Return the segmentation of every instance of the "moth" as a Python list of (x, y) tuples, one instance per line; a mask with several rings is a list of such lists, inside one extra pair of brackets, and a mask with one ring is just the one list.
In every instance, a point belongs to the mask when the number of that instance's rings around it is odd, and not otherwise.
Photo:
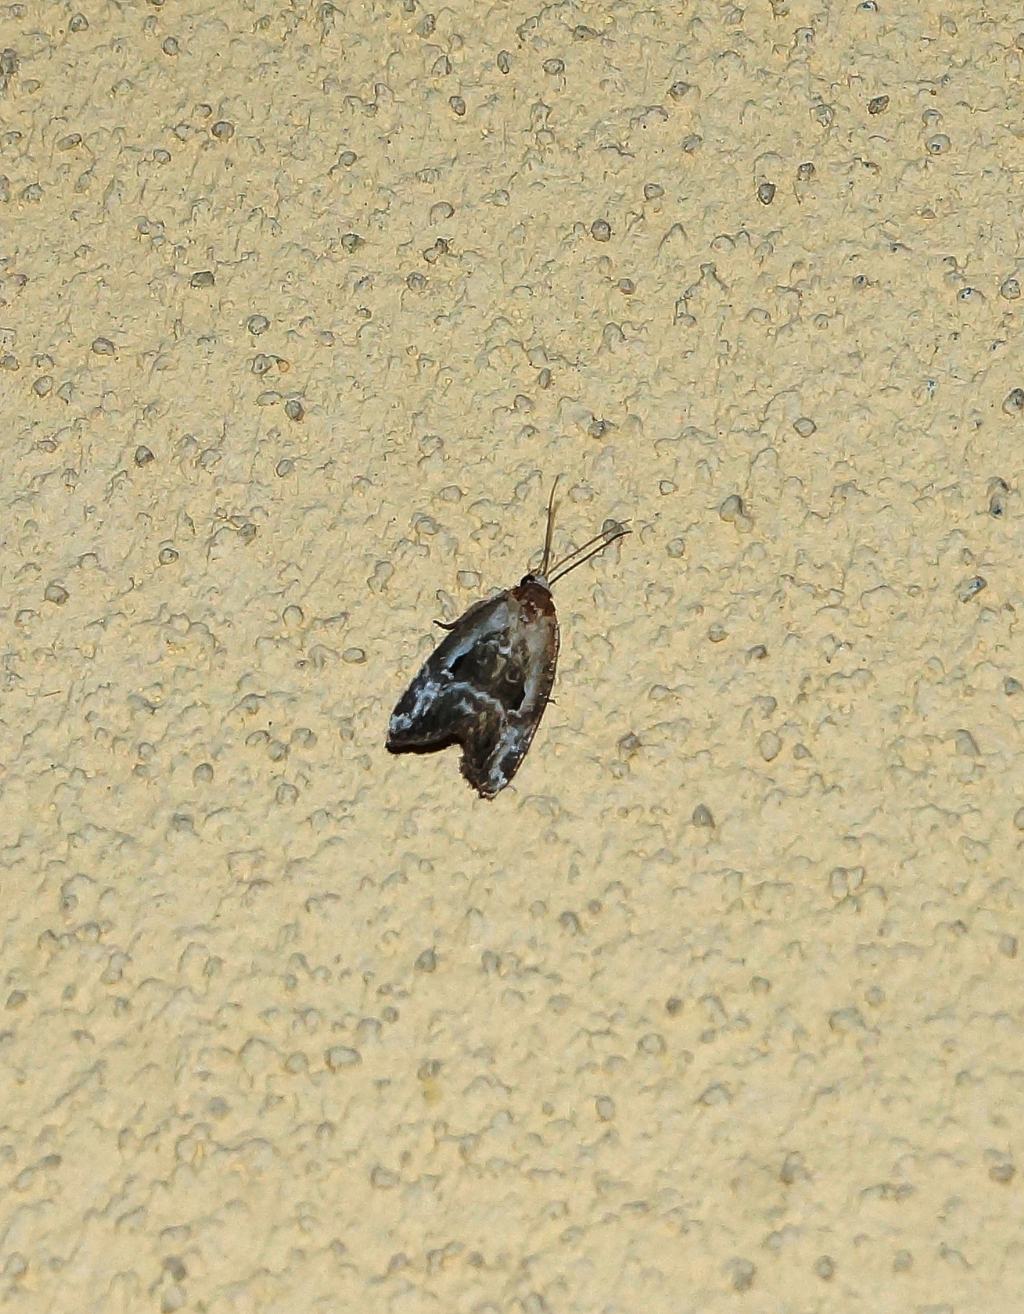
[(461, 773), (482, 798), (491, 799), (507, 786), (522, 764), (550, 698), (559, 650), (559, 630), (551, 586), (630, 531), (621, 524), (607, 524), (601, 532), (554, 564), (551, 558), (557, 478), (549, 498), (543, 556), (539, 571), (526, 573), (517, 585), (471, 606), (454, 623), (435, 622), (449, 633), (432, 652), (398, 702), (390, 718), (386, 747), (392, 753), (435, 751), (457, 743), (462, 747)]

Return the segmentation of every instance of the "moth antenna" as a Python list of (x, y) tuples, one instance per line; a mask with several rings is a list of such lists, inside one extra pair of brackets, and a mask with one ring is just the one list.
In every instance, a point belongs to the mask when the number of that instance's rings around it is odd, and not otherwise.
[(630, 531), (623, 527), (631, 522), (627, 520), (619, 523), (619, 529), (611, 537), (603, 530), (578, 548), (574, 549), (554, 565), (551, 569), (554, 575), (576, 557), (585, 552), (595, 544), (600, 543), (606, 546)]
[(554, 523), (554, 502), (555, 494), (561, 474), (555, 477), (549, 498), (543, 558), (540, 575), (546, 579), (550, 560)]
[[(547, 580), (550, 588), (554, 583), (622, 537), (628, 535), (632, 531), (621, 526), (617, 531), (609, 535), (598, 535), (605, 540), (581, 556), (577, 554), (584, 552), (588, 543), (564, 560), (571, 562), (560, 570), (556, 567), (556, 572)], [(572, 560), (575, 555), (578, 559)]]

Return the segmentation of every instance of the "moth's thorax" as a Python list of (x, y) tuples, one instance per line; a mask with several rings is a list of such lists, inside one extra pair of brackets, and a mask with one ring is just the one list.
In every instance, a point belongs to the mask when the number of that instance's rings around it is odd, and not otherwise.
[(537, 616), (555, 616), (555, 608), (551, 592), (546, 579), (542, 576), (528, 573), (521, 580), (518, 586), (511, 590), (512, 595), (523, 610), (527, 619), (531, 619)]

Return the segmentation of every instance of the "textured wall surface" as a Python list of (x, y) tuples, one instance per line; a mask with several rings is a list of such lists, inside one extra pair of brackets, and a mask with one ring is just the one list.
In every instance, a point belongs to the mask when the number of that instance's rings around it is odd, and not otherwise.
[[(0, 1306), (28, 1314), (172, 1314), (732, 1314), (1004, 1314), (1024, 1304), (1022, 888), (1024, 661), (1020, 636), (1024, 19), (1017, 4), (850, 2), (531, 4), (307, 3), (26, 3), (0, 7), (0, 625)], [(388, 712), (432, 643), (431, 623), (516, 580), (540, 548), (547, 489), (564, 472), (556, 543), (563, 551), (617, 516), (635, 533), (557, 586), (563, 649), (554, 704), (515, 783), (489, 804), (465, 787), (454, 752), (393, 759), (382, 750)]]

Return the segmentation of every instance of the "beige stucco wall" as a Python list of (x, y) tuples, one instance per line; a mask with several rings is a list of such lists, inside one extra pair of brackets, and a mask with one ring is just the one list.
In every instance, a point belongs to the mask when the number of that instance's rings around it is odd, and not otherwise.
[[(1015, 1311), (1022, 1307), (1021, 717), (1021, 330), (1024, 20), (1014, 4), (763, 4), (455, 5), (226, 3), (36, 4), (0, 9), (0, 373), (0, 624), (0, 1304), (20, 1314), (230, 1314), (660, 1314)], [(631, 518), (635, 534), (558, 585), (563, 650), (555, 698), (514, 786), (484, 804), (460, 780), (455, 752), (398, 760), (382, 750), (388, 712), (433, 641), (430, 623), (517, 579), (541, 544), (545, 494), (563, 472), (558, 545), (583, 541), (608, 518)]]

